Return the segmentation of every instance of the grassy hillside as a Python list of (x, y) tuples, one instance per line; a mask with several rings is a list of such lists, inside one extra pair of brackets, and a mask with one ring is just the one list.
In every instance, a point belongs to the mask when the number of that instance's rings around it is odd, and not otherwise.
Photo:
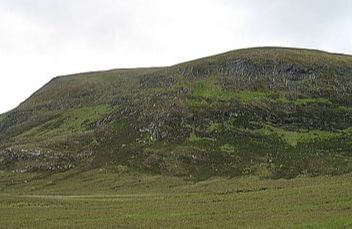
[(125, 69), (77, 74), (55, 78), (15, 109), (0, 117), (0, 169), (20, 173), (34, 172), (55, 173), (78, 168), (82, 171), (112, 166), (125, 168), (142, 173), (188, 177), (195, 180), (201, 180), (214, 176), (230, 176), (253, 175), (263, 178), (289, 178), (300, 176), (335, 175), (352, 172), (352, 56), (333, 54), (320, 51), (283, 48), (256, 48), (235, 51), (163, 68)]

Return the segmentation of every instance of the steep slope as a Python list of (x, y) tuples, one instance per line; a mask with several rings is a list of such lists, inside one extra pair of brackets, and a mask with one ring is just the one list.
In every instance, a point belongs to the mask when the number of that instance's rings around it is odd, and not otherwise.
[(2, 168), (21, 172), (44, 171), (63, 171), (77, 166), (87, 169), (94, 167), (125, 168), (148, 172), (204, 178), (214, 175), (234, 176), (248, 174), (253, 174), (263, 177), (292, 177), (300, 175), (337, 174), (352, 172), (352, 57), (312, 50), (281, 48), (255, 48), (234, 51), (169, 67), (142, 69), (126, 69), (87, 73), (58, 77), (52, 80), (13, 111), (0, 116), (0, 164)]

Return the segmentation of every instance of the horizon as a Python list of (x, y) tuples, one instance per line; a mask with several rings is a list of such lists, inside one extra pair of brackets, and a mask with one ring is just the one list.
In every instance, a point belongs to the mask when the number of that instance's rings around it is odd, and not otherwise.
[(333, 55), (352, 56), (352, 53), (334, 52), (327, 51), (319, 49), (314, 49), (297, 47), (281, 46), (255, 46), (251, 47), (247, 47), (241, 48), (236, 49), (213, 54), (207, 55), (201, 57), (197, 57), (192, 59), (186, 60), (168, 65), (142, 66), (134, 66), (123, 68), (125, 67), (117, 68), (101, 69), (91, 70), (80, 72), (75, 72), (67, 74), (54, 76), (54, 77), (49, 80), (59, 77), (62, 77), (81, 74), (92, 73), (96, 73), (109, 71), (122, 70), (144, 69), (157, 68), (165, 68), (184, 63), (186, 63), (202, 59), (224, 54), (241, 50), (254, 49), (276, 48), (280, 49), (294, 49), (301, 50), (316, 51), (325, 53)]
[(198, 1), (146, 1), (136, 0), (126, 3), (111, 1), (54, 1), (48, 2), (37, 0), (27, 3), (17, 0), (13, 1), (5, 0), (0, 6), (0, 30), (7, 35), (0, 38), (0, 60), (3, 64), (0, 74), (0, 96), (5, 99), (0, 100), (0, 115), (13, 109), (53, 78), (57, 76), (70, 75), (79, 73), (121, 69), (169, 66), (240, 49), (268, 47), (281, 47), (311, 49), (337, 54), (352, 55), (352, 33), (349, 29), (352, 25), (352, 17), (349, 13), (352, 9), (352, 2), (343, 0), (332, 3), (328, 1), (284, 1), (272, 0), (264, 3), (256, 0), (246, 1)]

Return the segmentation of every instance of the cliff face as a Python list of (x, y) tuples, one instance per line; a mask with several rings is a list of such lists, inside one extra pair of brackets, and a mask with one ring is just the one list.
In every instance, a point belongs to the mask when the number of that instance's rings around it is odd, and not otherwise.
[(140, 171), (182, 176), (192, 176), (204, 178), (214, 175), (234, 176), (248, 174), (254, 174), (264, 177), (292, 177), (300, 175), (339, 174), (352, 171), (352, 57), (310, 50), (279, 48), (256, 48), (235, 51), (163, 68), (113, 70), (56, 77), (13, 111), (0, 116), (0, 168), (23, 172), (40, 171), (60, 171), (82, 166), (86, 168), (123, 165)]

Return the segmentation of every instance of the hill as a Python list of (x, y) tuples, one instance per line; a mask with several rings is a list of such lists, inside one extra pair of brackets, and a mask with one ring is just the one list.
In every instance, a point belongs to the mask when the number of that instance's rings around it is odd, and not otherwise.
[(146, 173), (188, 177), (192, 179), (205, 179), (214, 175), (229, 176), (254, 175), (267, 178), (290, 178), (303, 175), (336, 175), (352, 172), (352, 56), (302, 49), (268, 47), (237, 50), (168, 67), (154, 68), (124, 69), (76, 74), (54, 78), (15, 109), (0, 116), (0, 169), (23, 173), (32, 172), (57, 173), (75, 168), (84, 171), (100, 168), (107, 168), (117, 172), (131, 170)]

